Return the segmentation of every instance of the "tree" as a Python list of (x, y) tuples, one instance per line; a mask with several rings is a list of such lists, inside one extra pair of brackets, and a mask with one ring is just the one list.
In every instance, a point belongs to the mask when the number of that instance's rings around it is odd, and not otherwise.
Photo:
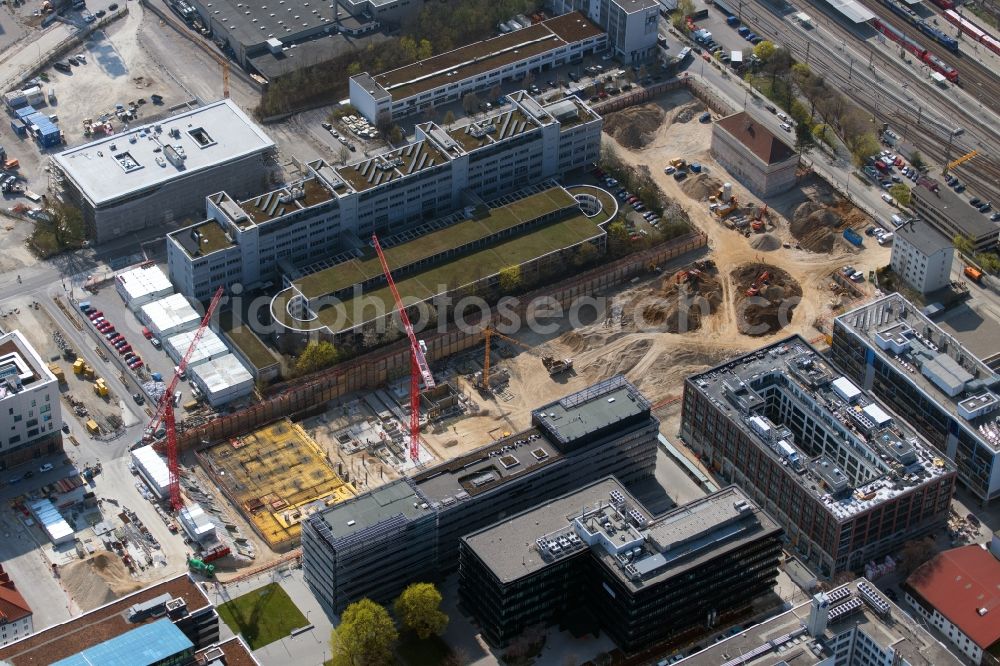
[(595, 245), (589, 241), (581, 244), (577, 250), (573, 260), (574, 266), (578, 267), (583, 267), (589, 265), (597, 259), (599, 255), (599, 251)]
[(534, 76), (532, 72), (528, 70), (525, 74), (521, 82), (521, 88), (527, 90), (534, 82)]
[(776, 50), (775, 44), (768, 40), (763, 40), (753, 47), (753, 53), (758, 59), (764, 63), (768, 62), (774, 54)]
[(467, 115), (473, 115), (478, 111), (481, 103), (479, 98), (473, 91), (463, 96), (462, 103), (463, 108)]
[(974, 244), (971, 238), (961, 234), (953, 236), (953, 244), (956, 250), (965, 255), (970, 256), (974, 253)]
[(897, 202), (900, 207), (908, 207), (911, 202), (911, 190), (905, 183), (895, 183), (889, 188), (888, 192)]
[(627, 253), (629, 249), (629, 233), (623, 221), (619, 217), (609, 224), (608, 229), (608, 244), (610, 253), (616, 257), (621, 256)]
[(981, 252), (975, 254), (974, 258), (984, 271), (995, 275), (1000, 273), (1000, 256), (993, 252)]
[(867, 132), (857, 135), (846, 135), (845, 139), (857, 166), (862, 166), (869, 157), (879, 152), (880, 145), (873, 133)]
[(297, 375), (306, 375), (331, 366), (338, 362), (340, 354), (332, 344), (326, 341), (310, 341), (296, 361), (294, 370)]
[(923, 538), (909, 540), (903, 544), (900, 552), (899, 569), (901, 574), (905, 577), (917, 569), (918, 567), (931, 558), (935, 551), (935, 545), (933, 537), (928, 536)]
[(505, 293), (510, 293), (516, 290), (521, 284), (521, 271), (519, 265), (513, 265), (501, 269), (499, 273), (499, 283), (501, 291)]
[(500, 85), (495, 85), (490, 88), (489, 95), (491, 101), (496, 100), (501, 96), (502, 92)]
[(821, 142), (831, 147), (834, 146), (835, 135), (828, 125), (824, 123), (818, 123), (813, 128), (813, 135), (817, 141)]
[(815, 145), (815, 138), (808, 125), (806, 122), (800, 122), (795, 125), (796, 147), (799, 153), (804, 152)]
[(405, 138), (402, 130), (399, 125), (393, 125), (389, 133), (389, 139), (392, 144), (398, 144), (402, 142)]
[(332, 661), (335, 666), (379, 666), (393, 663), (393, 646), (398, 638), (397, 629), (385, 608), (366, 598), (348, 605), (341, 616), (341, 622), (332, 632), (330, 641), (333, 654)]
[(445, 127), (450, 129), (451, 125), (456, 121), (455, 114), (449, 109), (445, 114), (443, 121)]
[(350, 156), (350, 150), (345, 146), (341, 144), (338, 151), (338, 157), (341, 164), (346, 164)]
[(909, 156), (909, 160), (913, 168), (918, 171), (922, 171), (926, 169), (926, 164), (923, 159), (919, 151), (914, 150)]
[(671, 19), (674, 28), (683, 33), (687, 33), (686, 17), (692, 15), (695, 11), (695, 6), (693, 0), (678, 0), (677, 7)]
[(448, 624), (449, 618), (440, 608), (442, 596), (435, 586), (429, 583), (413, 583), (406, 588), (395, 601), (394, 608), (396, 615), (407, 629), (411, 630), (422, 640), (426, 639), (433, 635), (440, 635)]

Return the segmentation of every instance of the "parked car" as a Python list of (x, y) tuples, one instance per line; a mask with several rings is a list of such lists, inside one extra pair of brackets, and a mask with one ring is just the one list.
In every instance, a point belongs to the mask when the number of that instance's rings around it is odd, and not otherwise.
[(135, 403), (139, 405), (143, 405), (145, 403), (145, 399), (143, 395), (142, 394), (137, 392), (132, 396)]
[(154, 337), (150, 339), (151, 346), (152, 345), (155, 349), (159, 349), (161, 348), (161, 344), (159, 339)]
[(780, 123), (780, 128), (785, 131), (790, 133), (792, 131), (792, 127), (788, 124), (786, 123), (782, 123), (781, 125)]
[(45, 463), (39, 468), (39, 472), (41, 473), (45, 473), (50, 471), (54, 468), (53, 464), (49, 463)]
[(766, 104), (765, 107), (766, 110), (773, 114), (777, 114), (777, 110), (775, 106), (772, 104)]
[(707, 111), (706, 111), (699, 117), (699, 121), (702, 123), (707, 123), (711, 121), (711, 113)]
[(970, 205), (974, 207), (978, 207), (982, 202), (977, 196), (976, 198), (972, 198), (969, 202)]

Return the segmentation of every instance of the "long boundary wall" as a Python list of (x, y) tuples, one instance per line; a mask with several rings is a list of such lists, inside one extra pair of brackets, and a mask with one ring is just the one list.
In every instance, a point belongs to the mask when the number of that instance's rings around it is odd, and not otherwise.
[[(221, 416), (201, 425), (178, 432), (178, 445), (182, 451), (192, 448), (199, 448), (252, 431), (277, 419), (302, 414), (321, 408), (325, 403), (356, 391), (371, 390), (410, 371), (409, 345), (404, 339), (387, 347), (354, 359), (308, 377), (276, 386), (259, 403), (235, 413)], [(567, 308), (575, 298), (592, 295), (607, 288), (617, 286), (645, 272), (650, 267), (707, 246), (707, 238), (702, 232), (696, 231), (586, 272), (575, 277), (521, 296), (512, 311), (523, 317), (529, 303), (541, 297), (553, 299)], [(481, 331), (464, 331), (452, 326), (448, 331), (424, 337), (428, 360), (442, 359), (482, 343)]]

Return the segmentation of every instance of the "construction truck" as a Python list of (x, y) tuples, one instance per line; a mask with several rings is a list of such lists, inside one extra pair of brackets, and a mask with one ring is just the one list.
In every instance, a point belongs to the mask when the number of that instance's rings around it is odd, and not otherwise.
[(96, 394), (102, 397), (107, 397), (109, 394), (109, 389), (103, 378), (98, 378), (93, 385)]
[(686, 168), (687, 164), (685, 159), (681, 158), (674, 158), (669, 161), (670, 165), (674, 167), (679, 170)]
[(543, 365), (547, 370), (551, 377), (573, 369), (574, 363), (572, 358), (559, 359), (549, 356), (543, 356), (542, 361)]
[(188, 567), (191, 572), (200, 574), (208, 578), (214, 578), (215, 565), (207, 564), (199, 558), (189, 557), (187, 560)]
[(48, 366), (49, 371), (54, 375), (57, 380), (57, 383), (62, 384), (66, 383), (65, 375), (63, 370), (58, 364), (54, 363), (49, 363)]
[(981, 282), (983, 276), (983, 272), (979, 269), (972, 266), (965, 266), (963, 270), (964, 275), (971, 280), (977, 284)]

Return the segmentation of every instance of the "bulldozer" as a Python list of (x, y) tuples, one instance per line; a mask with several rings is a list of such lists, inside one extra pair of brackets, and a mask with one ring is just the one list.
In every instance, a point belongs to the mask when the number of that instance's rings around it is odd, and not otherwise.
[(768, 271), (762, 271), (746, 291), (746, 296), (751, 297), (757, 295), (763, 287), (767, 285), (770, 278), (770, 275)]

